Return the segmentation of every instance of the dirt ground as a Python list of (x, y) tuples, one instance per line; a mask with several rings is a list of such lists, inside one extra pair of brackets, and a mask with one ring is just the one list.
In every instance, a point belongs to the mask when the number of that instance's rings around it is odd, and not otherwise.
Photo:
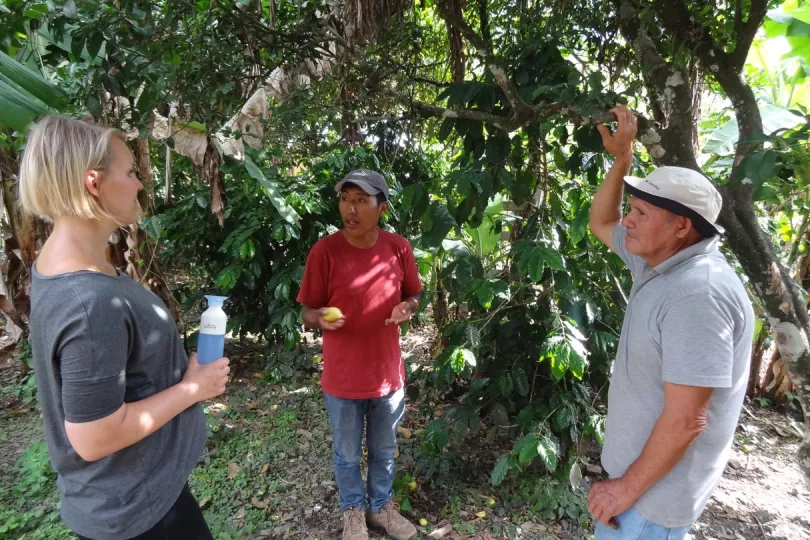
[[(208, 404), (210, 432), (208, 450), (190, 481), (218, 540), (268, 540), (272, 538), (325, 539), (340, 538), (341, 525), (333, 473), (330, 430), (317, 383), (317, 369), (292, 381), (262, 380), (260, 352), (249, 348), (230, 354), (238, 370), (227, 396)], [(749, 540), (753, 539), (810, 540), (810, 493), (794, 460), (802, 428), (786, 414), (748, 402), (741, 416), (731, 461), (704, 514), (691, 532), (693, 540)], [(421, 538), (574, 540), (587, 538), (593, 532), (569, 521), (542, 519), (533, 501), (517, 497), (519, 478), (510, 478), (498, 489), (487, 482), (492, 465), (502, 449), (485, 440), (467, 440), (461, 460), (453, 464), (452, 475), (460, 479), (456, 486), (434, 485), (415, 475), (419, 487), (410, 493), (413, 521), (424, 518), (429, 525), (421, 528)], [(43, 438), (38, 410), (17, 405), (7, 398), (0, 401), (0, 487), (8, 488), (20, 480), (20, 456), (30, 444)], [(419, 402), (409, 404), (399, 447), (398, 473), (414, 472), (420, 444)], [(405, 355), (428, 356), (432, 336), (413, 332), (402, 342)], [(523, 476), (523, 484), (548, 485), (555, 481), (544, 476)], [(0, 385), (7, 386), (12, 378), (13, 367), (0, 370)], [(39, 539), (44, 537), (31, 532), (11, 538)], [(317, 340), (311, 340), (306, 355), (318, 352)], [(372, 540), (385, 538), (372, 530)], [(42, 505), (55, 505), (55, 497)], [(493, 498), (493, 505), (483, 503)]]
[(692, 531), (695, 540), (746, 540), (763, 538), (785, 540), (797, 540), (810, 539), (810, 492), (795, 459), (800, 440), (800, 426), (783, 414), (748, 403), (742, 413), (732, 456), (719, 485), (713, 494), (709, 505)]

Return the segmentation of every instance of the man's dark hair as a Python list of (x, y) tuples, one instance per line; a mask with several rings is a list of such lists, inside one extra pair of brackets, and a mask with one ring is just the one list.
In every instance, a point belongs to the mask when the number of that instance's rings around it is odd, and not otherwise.
[[(355, 188), (360, 189), (364, 191), (360, 186), (349, 181), (346, 181), (341, 188), (341, 193), (346, 192), (350, 189)], [(378, 204), (379, 205), (386, 202), (385, 194), (381, 193), (377, 193), (375, 196)]]

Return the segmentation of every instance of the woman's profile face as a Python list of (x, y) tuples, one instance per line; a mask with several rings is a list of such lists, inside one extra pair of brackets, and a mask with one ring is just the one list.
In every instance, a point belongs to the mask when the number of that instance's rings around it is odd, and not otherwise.
[(112, 160), (108, 168), (102, 172), (99, 188), (99, 196), (102, 207), (114, 216), (120, 224), (131, 224), (140, 220), (143, 214), (138, 198), (138, 192), (143, 189), (143, 185), (137, 177), (133, 155), (125, 143), (120, 139), (116, 137), (111, 141)]

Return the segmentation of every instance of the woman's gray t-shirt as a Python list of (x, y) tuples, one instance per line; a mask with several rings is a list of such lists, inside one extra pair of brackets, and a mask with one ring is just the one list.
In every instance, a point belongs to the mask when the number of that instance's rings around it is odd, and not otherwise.
[(181, 381), (188, 361), (173, 318), (160, 298), (126, 276), (112, 276), (97, 272), (83, 271), (53, 276), (40, 276), (34, 265), (31, 298), (31, 340), (39, 403), (42, 409), (49, 456), (58, 475), (57, 486), (61, 495), (61, 514), (66, 525), (80, 535), (100, 540), (120, 540), (143, 534), (161, 520), (177, 499), (204, 449), (207, 429), (200, 404), (190, 407), (154, 433), (137, 443), (94, 462), (84, 461), (74, 450), (67, 437), (63, 422), (84, 423), (107, 417), (126, 403), (136, 402), (165, 390)]

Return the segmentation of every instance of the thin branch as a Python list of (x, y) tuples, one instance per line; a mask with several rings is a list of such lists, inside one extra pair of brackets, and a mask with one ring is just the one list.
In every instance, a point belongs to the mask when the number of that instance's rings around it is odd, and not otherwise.
[(424, 117), (432, 117), (455, 118), (467, 120), (478, 121), (490, 124), (506, 132), (511, 132), (516, 130), (524, 124), (518, 122), (513, 119), (485, 112), (468, 109), (452, 109), (431, 105), (421, 102), (408, 100), (400, 98), (403, 103), (411, 107), (414, 112)]
[(743, 24), (743, 17), (742, 13), (743, 9), (743, 0), (735, 0), (734, 27), (734, 31), (735, 35), (739, 35), (742, 30)]
[(532, 107), (523, 100), (516, 87), (495, 55), (492, 49), (492, 44), (487, 42), (479, 36), (469, 24), (450, 10), (444, 1), (437, 3), (441, 15), (447, 24), (456, 26), (470, 43), (474, 46), (478, 55), (482, 58), (493, 75), (497, 83), (504, 93), (517, 116), (530, 114)]

